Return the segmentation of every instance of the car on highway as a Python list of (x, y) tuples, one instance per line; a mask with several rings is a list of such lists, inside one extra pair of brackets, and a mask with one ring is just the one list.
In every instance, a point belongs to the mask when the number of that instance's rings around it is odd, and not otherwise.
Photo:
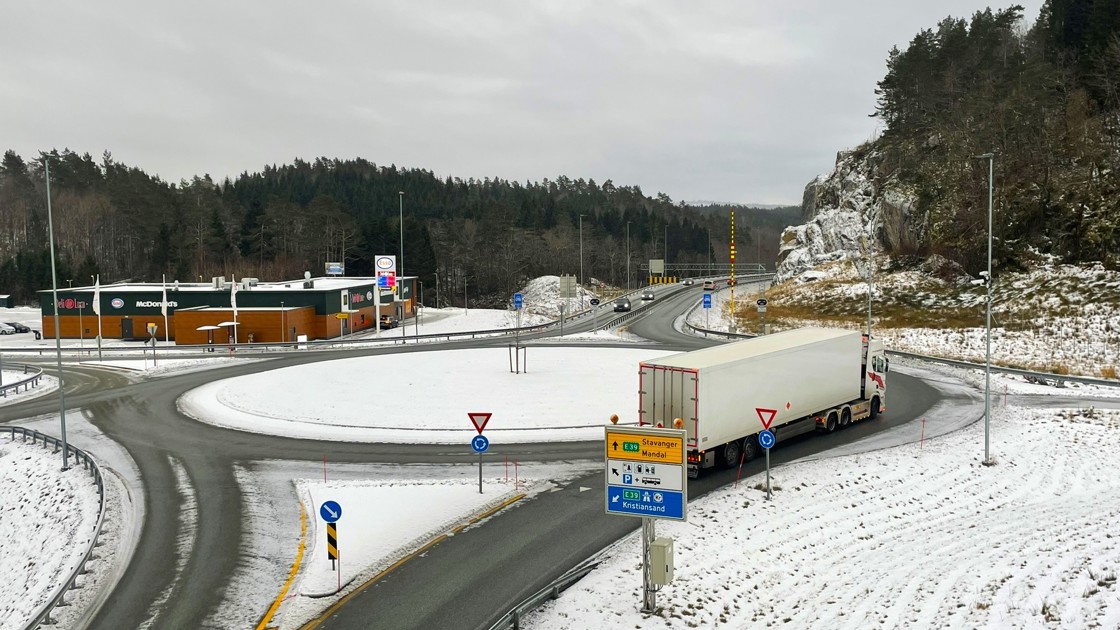
[(690, 286), (694, 285), (694, 280), (690, 278), (683, 280), (683, 284), (686, 286)]
[(5, 335), (9, 335), (16, 333), (16, 329), (9, 325), (4, 323), (0, 323), (0, 334)]
[(625, 298), (620, 298), (614, 301), (614, 312), (627, 312), (631, 310), (631, 303), (629, 299)]
[(655, 296), (652, 290), (645, 290), (641, 295), (641, 299), (645, 301), (654, 300)]
[(392, 315), (380, 315), (380, 328), (385, 329), (391, 329), (396, 327), (400, 324), (398, 318)]
[(714, 289), (714, 281), (710, 280), (706, 280), (703, 285), (703, 289), (707, 291), (715, 290)]
[(22, 333), (31, 332), (31, 329), (25, 325), (17, 322), (5, 322), (7, 326), (12, 327), (18, 333)]

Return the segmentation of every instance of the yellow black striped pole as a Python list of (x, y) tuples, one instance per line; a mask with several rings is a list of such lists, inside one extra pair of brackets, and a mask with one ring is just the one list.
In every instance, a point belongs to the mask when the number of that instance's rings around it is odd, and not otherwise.
[(337, 523), (327, 523), (327, 544), (328, 556), (331, 561), (333, 567), (334, 561), (338, 558), (337, 539)]

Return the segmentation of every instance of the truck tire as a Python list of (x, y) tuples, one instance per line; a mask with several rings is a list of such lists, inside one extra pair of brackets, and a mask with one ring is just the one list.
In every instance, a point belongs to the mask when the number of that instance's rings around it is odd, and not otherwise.
[(742, 452), (739, 441), (732, 441), (723, 446), (721, 464), (726, 468), (734, 468), (739, 465)]
[(851, 412), (850, 408), (845, 408), (841, 414), (840, 423), (840, 427), (847, 427), (851, 422)]
[(827, 417), (826, 424), (825, 428), (826, 432), (831, 433), (835, 431), (837, 427), (838, 421), (837, 415), (834, 411), (829, 413)]
[(875, 396), (872, 401), (870, 412), (870, 419), (875, 420), (881, 412), (881, 403), (879, 397)]
[(761, 447), (758, 442), (757, 434), (744, 438), (742, 447), (743, 451), (743, 461), (751, 461), (757, 457), (760, 453)]

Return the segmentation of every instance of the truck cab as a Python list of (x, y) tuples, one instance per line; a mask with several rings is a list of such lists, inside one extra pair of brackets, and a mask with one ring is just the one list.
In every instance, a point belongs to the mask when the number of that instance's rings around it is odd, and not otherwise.
[(868, 340), (868, 336), (863, 334), (863, 346), (864, 352), (861, 397), (871, 402), (870, 416), (872, 420), (885, 410), (885, 401), (886, 379), (889, 369), (889, 360), (882, 342), (876, 339)]

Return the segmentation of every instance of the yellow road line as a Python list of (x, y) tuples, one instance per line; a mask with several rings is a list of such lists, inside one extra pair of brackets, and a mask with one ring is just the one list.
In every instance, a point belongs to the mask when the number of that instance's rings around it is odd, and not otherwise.
[(305, 547), (306, 525), (306, 514), (303, 507), (302, 502), (300, 502), (301, 530), (301, 536), (297, 554), (288, 578), (279, 594), (256, 629), (257, 630), (264, 630), (279, 608), (294, 579), (298, 573)]
[[(303, 625), (299, 630), (314, 630), (324, 621), (361, 592), (382, 579), (391, 572), (409, 560), (423, 553), (446, 538), (447, 534), (441, 534), (415, 551), (397, 561), (381, 572), (348, 594), (331, 606), (318, 617)], [(453, 529), (451, 533), (458, 533), (467, 527), (476, 523), (492, 515), (525, 497), (525, 494), (518, 494), (492, 509)]]

